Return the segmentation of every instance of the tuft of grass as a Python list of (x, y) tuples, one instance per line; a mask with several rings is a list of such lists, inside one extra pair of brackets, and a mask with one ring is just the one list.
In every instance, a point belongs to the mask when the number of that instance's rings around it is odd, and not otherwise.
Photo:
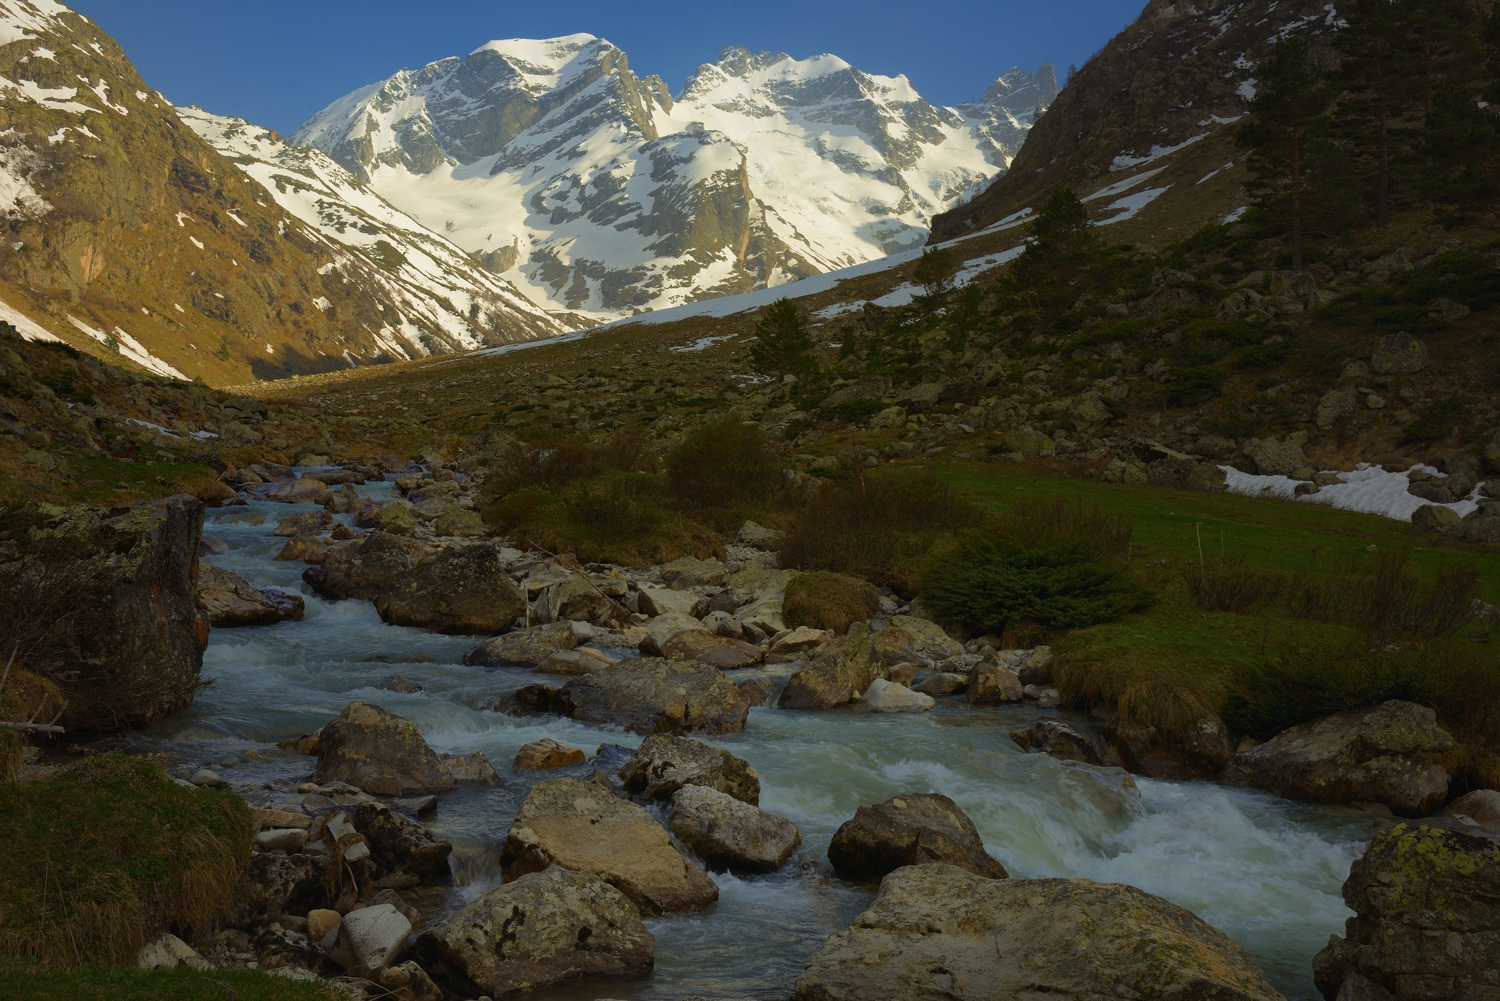
[(66, 767), (46, 781), (0, 784), (0, 840), (7, 848), (7, 873), (0, 885), (0, 955), (33, 959), (48, 967), (98, 963), (130, 963), (141, 946), (168, 930), (191, 935), (210, 928), (235, 898), (248, 861), (253, 832), (248, 806), (232, 794), (185, 788), (172, 781), (154, 763), (109, 752)]
[(340, 1001), (348, 996), (326, 981), (300, 981), (255, 970), (223, 970), (201, 971), (187, 968), (147, 971), (121, 966), (84, 966), (61, 969), (46, 968), (39, 964), (0, 957), (0, 998), (23, 1001)]
[(790, 629), (803, 625), (843, 633), (854, 623), (867, 621), (880, 611), (880, 594), (874, 587), (857, 578), (824, 571), (813, 571), (795, 576), (788, 584), (783, 604), (783, 620)]

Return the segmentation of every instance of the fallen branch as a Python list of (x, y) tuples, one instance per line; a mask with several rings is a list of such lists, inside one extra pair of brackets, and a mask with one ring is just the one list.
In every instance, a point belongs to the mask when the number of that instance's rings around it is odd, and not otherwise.
[(6, 722), (0, 721), (0, 727), (14, 730), (50, 733), (65, 733), (65, 727), (51, 724), (28, 722)]

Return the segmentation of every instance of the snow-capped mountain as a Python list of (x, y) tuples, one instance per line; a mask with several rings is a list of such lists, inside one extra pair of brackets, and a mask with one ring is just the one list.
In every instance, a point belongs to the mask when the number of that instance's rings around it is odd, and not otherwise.
[[(495, 343), (552, 336), (564, 330), (563, 318), (541, 309), (457, 247), (396, 209), (318, 148), (293, 146), (272, 132), (238, 118), (213, 115), (197, 107), (177, 108), (178, 118), (264, 188), (281, 208), (328, 239), (333, 258), (318, 271), (347, 283), (358, 278), (379, 288), (376, 307), (382, 322), (371, 331), (380, 345), (397, 357), (409, 357), (449, 347), (430, 344), (434, 331), (459, 350), (470, 350)], [(326, 312), (328, 300), (318, 299), (314, 304)]]
[(326, 108), (293, 134), (293, 144), (318, 146), (404, 213), (459, 245), (541, 304), (606, 318), (769, 285), (877, 258), (924, 242), (931, 217), (972, 195), (1005, 169), (1036, 115), (1057, 90), (1050, 65), (1033, 78), (1016, 69), (1002, 76), (981, 101), (958, 108), (937, 108), (924, 100), (905, 78), (868, 75), (829, 54), (802, 60), (732, 47), (693, 74), (675, 100), (659, 77), (637, 78), (622, 51), (603, 39), (581, 34), (552, 39), (491, 41), (463, 58), (448, 58), (356, 91)]

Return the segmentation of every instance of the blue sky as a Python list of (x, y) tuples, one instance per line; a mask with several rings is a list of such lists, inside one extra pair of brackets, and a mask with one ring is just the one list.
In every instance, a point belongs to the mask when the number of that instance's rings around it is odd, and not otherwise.
[(1053, 0), (1049, 2), (914, 0), (831, 4), (761, 0), (757, 3), (572, 0), (568, 2), (490, 2), (361, 0), (73, 0), (72, 5), (118, 39), (148, 83), (179, 104), (198, 104), (215, 113), (238, 115), (286, 134), (334, 99), (403, 68), (470, 51), (489, 39), (589, 33), (609, 39), (626, 52), (637, 75), (659, 74), (675, 94), (698, 64), (713, 61), (726, 44), (786, 52), (798, 58), (830, 51), (869, 73), (906, 74), (928, 100), (944, 105), (978, 98), (990, 81), (1014, 64), (1033, 72), (1042, 61), (1056, 64), (1060, 84), (1070, 62), (1080, 64), (1141, 12), (1145, 0)]

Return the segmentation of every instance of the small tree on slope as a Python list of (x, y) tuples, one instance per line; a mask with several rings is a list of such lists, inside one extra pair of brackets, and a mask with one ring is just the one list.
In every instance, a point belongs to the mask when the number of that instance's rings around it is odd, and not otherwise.
[(750, 360), (755, 371), (784, 378), (788, 374), (805, 375), (812, 366), (812, 360), (807, 353), (813, 345), (800, 310), (789, 298), (781, 298), (774, 303), (756, 323), (756, 343), (751, 347)]

